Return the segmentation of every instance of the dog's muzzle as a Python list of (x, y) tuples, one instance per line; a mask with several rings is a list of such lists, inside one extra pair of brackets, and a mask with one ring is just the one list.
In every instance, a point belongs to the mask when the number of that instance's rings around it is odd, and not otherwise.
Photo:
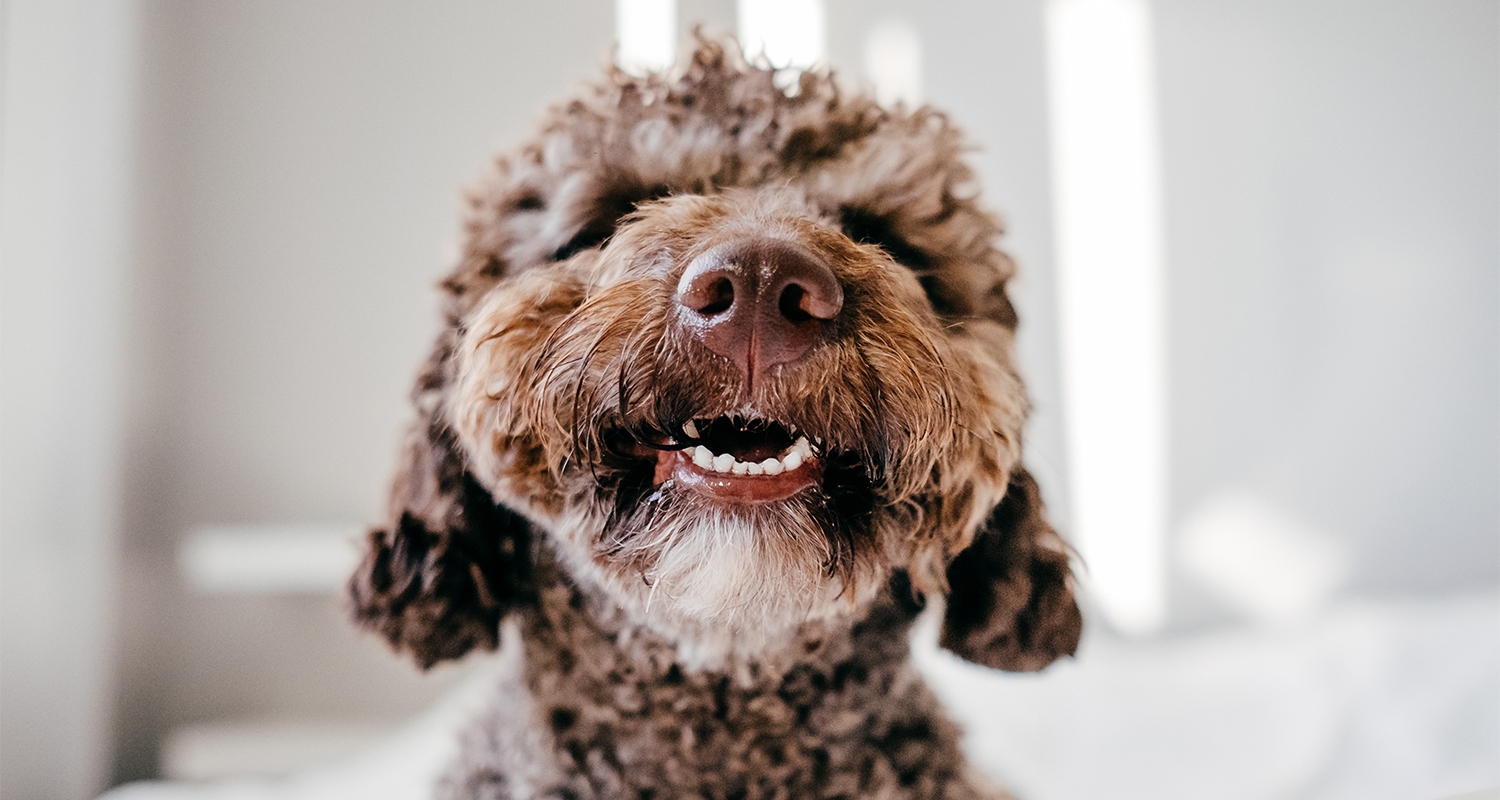
[[(695, 258), (684, 271), (675, 294), (676, 323), (710, 351), (729, 360), (740, 370), (748, 395), (768, 368), (798, 361), (820, 342), (830, 338), (844, 303), (844, 291), (832, 269), (819, 256), (795, 242), (763, 236), (745, 236), (716, 245)], [(672, 479), (721, 500), (736, 502), (770, 502), (785, 499), (822, 482), (821, 442), (801, 434), (776, 421), (721, 417), (686, 422), (684, 448), (659, 454), (656, 482)]]

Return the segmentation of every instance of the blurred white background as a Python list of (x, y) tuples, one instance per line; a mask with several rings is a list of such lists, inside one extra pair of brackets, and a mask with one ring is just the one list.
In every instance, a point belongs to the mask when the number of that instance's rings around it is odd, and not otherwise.
[[(1500, 157), (1500, 7), (1491, 0), (1117, 0), (1141, 13), (1144, 129), (1160, 308), (1140, 353), (1163, 366), (1142, 415), (1160, 414), (1158, 483), (1091, 444), (1068, 419), (1064, 344), (1102, 335), (1073, 313), (1058, 270), (1067, 150), (1058, 146), (1057, 13), (1066, 0), (829, 0), (820, 6), (823, 40), (787, 45), (895, 98), (935, 103), (969, 131), (988, 203), (1008, 220), (1006, 247), (1021, 265), (1022, 363), (1036, 405), (1027, 456), (1065, 532), (1087, 522), (1088, 497), (1073, 490), (1083, 460), (1097, 456), (1152, 497), (1137, 552), (1155, 559), (1158, 612), (1132, 618), (1095, 590), (1082, 658), (1036, 678), (996, 681), (924, 655), (942, 690), (988, 699), (969, 708), (1017, 722), (975, 737), (980, 761), (1035, 798), (1134, 796), (1119, 769), (1168, 771), (1153, 797), (1378, 797), (1424, 798), (1500, 783)], [(471, 668), (461, 665), (422, 676), (349, 627), (329, 586), (348, 558), (340, 543), (379, 516), (415, 370), (437, 328), (435, 281), (454, 260), (461, 195), (497, 149), (522, 141), (542, 112), (607, 63), (623, 1), (380, 3), (371, 0), (4, 0), (0, 15), (0, 777), (0, 798), (84, 798), (125, 779), (266, 773), (356, 750), (432, 703)], [(727, 33), (767, 15), (729, 0), (678, 0), (669, 18), (681, 42), (696, 22)]]

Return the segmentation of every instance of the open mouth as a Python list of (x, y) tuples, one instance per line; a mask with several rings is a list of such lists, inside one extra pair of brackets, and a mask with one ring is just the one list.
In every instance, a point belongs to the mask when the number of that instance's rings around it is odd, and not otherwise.
[(655, 478), (658, 484), (670, 479), (723, 500), (758, 503), (785, 499), (819, 483), (823, 471), (816, 441), (781, 423), (767, 420), (719, 417), (712, 419), (689, 420), (682, 427), (684, 438), (682, 449), (659, 452)]

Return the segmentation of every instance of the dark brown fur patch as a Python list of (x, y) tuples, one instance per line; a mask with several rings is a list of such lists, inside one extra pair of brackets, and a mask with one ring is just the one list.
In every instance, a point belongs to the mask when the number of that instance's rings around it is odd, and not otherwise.
[(972, 662), (1008, 671), (1036, 671), (1077, 649), (1083, 622), (1072, 596), (1067, 547), (1046, 522), (1039, 489), (1029, 473), (1019, 469), (1012, 474), (1009, 492), (972, 543), (951, 562), (948, 569), (949, 593), (940, 642), (941, 646)]

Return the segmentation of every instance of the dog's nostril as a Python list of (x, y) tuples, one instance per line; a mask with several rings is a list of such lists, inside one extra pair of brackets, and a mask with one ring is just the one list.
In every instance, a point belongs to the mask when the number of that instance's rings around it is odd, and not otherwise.
[(712, 316), (725, 312), (732, 307), (734, 300), (734, 289), (732, 281), (725, 277), (720, 277), (703, 293), (706, 303), (694, 310), (706, 316)]
[(833, 320), (841, 310), (843, 303), (842, 288), (830, 270), (820, 265), (815, 265), (801, 274), (794, 275), (782, 290), (778, 299), (778, 308), (785, 319), (793, 323), (800, 323), (815, 319), (826, 321)]
[(783, 290), (779, 302), (779, 310), (783, 317), (794, 323), (798, 323), (810, 320), (814, 317), (803, 308), (807, 293), (804, 288), (796, 284), (790, 284)]
[(769, 282), (765, 287), (767, 300), (774, 300), (782, 318), (797, 327), (814, 320), (826, 322), (834, 320), (842, 309), (844, 299), (842, 286), (831, 268), (820, 258), (799, 248), (784, 246), (770, 251), (764, 258), (769, 268), (765, 276)]
[(730, 310), (734, 306), (735, 296), (734, 282), (727, 273), (710, 271), (698, 274), (685, 281), (679, 293), (678, 301), (683, 306), (705, 317), (716, 316)]

